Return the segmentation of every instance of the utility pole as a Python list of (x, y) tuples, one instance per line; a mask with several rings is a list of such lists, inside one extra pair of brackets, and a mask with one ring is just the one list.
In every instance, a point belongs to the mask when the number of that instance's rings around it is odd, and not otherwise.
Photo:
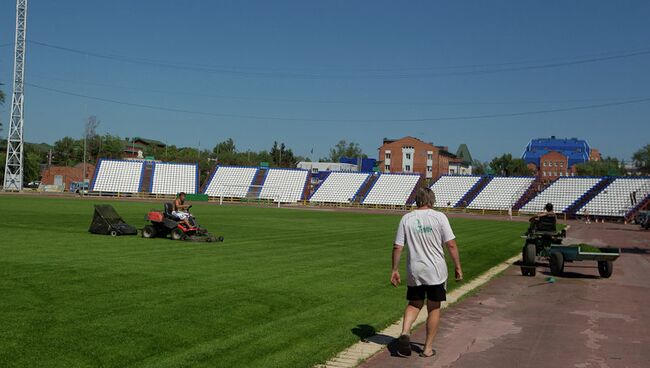
[(14, 61), (14, 73), (11, 114), (7, 142), (7, 154), (4, 178), (4, 191), (21, 191), (23, 186), (23, 154), (24, 148), (23, 135), (24, 109), (24, 76), (25, 56), (27, 5), (27, 0), (16, 0), (16, 21), (15, 38)]

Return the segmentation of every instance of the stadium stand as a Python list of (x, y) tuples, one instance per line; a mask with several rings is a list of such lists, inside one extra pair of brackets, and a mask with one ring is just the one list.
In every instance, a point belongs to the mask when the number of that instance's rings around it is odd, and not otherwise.
[[(635, 208), (637, 204), (643, 201), (650, 193), (650, 178), (646, 177), (641, 177), (637, 178), (617, 178), (577, 212), (583, 215), (585, 208), (590, 215), (603, 216), (622, 217), (626, 216), (628, 212)], [(637, 198), (635, 203), (632, 197)]]
[(362, 204), (386, 205), (406, 205), (410, 197), (421, 178), (419, 174), (380, 174), (373, 186), (369, 191)]
[(352, 202), (363, 184), (368, 179), (369, 174), (365, 173), (343, 172), (331, 172), (317, 189), (311, 197), (309, 202), (334, 203), (348, 203)]
[(268, 169), (259, 197), (261, 199), (269, 199), (277, 202), (288, 203), (297, 202), (302, 198), (308, 178), (308, 171), (299, 169)]
[(154, 163), (153, 168), (153, 172), (151, 180), (151, 193), (158, 194), (174, 195), (180, 192), (184, 192), (190, 194), (196, 194), (198, 187), (198, 166), (195, 164), (169, 163)]
[(494, 177), (467, 207), (471, 209), (504, 210), (513, 206), (534, 181), (534, 177)]
[(439, 178), (431, 187), (436, 197), (436, 207), (445, 207), (449, 206), (454, 207), (474, 186), (481, 178), (480, 176), (464, 176), (446, 175)]
[(204, 193), (212, 197), (245, 198), (256, 175), (258, 169), (254, 167), (233, 167), (219, 166), (213, 172), (211, 176), (208, 180), (208, 184), (205, 186)]
[(543, 211), (544, 207), (547, 203), (552, 203), (556, 212), (565, 212), (572, 204), (578, 200), (601, 181), (601, 178), (581, 177), (561, 177), (552, 183), (550, 186), (533, 198), (521, 208), (521, 212), (532, 213)]
[(141, 185), (142, 175), (144, 167), (144, 161), (139, 161), (117, 160), (101, 159), (98, 163), (91, 187), (91, 191), (98, 192), (127, 193), (138, 193)]

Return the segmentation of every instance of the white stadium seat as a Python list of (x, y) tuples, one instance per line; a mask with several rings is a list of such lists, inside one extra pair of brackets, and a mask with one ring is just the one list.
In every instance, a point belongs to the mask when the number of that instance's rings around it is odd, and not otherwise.
[(494, 177), (467, 207), (473, 209), (501, 210), (505, 210), (513, 206), (526, 191), (534, 181), (534, 177)]
[(153, 168), (153, 172), (151, 184), (151, 193), (158, 194), (174, 195), (181, 192), (192, 194), (197, 193), (198, 181), (198, 168), (196, 164), (172, 163), (154, 163)]
[(364, 173), (342, 172), (331, 172), (315, 192), (310, 199), (310, 202), (333, 203), (348, 203), (352, 201), (361, 187), (368, 178), (370, 174)]
[(636, 206), (632, 202), (632, 193), (636, 192), (637, 204), (650, 194), (650, 178), (644, 177), (642, 178), (617, 178), (605, 188), (589, 202), (579, 210), (579, 214), (583, 214), (586, 208), (590, 215), (623, 217)]
[(253, 167), (235, 167), (219, 166), (214, 172), (205, 188), (204, 193), (212, 197), (245, 198), (253, 182), (258, 171), (258, 169)]
[(542, 212), (547, 203), (552, 203), (556, 212), (563, 212), (601, 181), (601, 178), (581, 177), (560, 177), (547, 188), (533, 198), (521, 208), (521, 212), (531, 213)]
[(406, 205), (408, 200), (420, 179), (420, 175), (414, 174), (380, 174), (376, 181), (364, 199), (362, 204), (389, 205)]
[(260, 190), (259, 199), (269, 199), (276, 202), (289, 203), (297, 202), (302, 198), (307, 181), (309, 171), (300, 169), (268, 169), (261, 191)]
[(441, 177), (431, 186), (431, 190), (434, 192), (436, 199), (435, 207), (447, 207), (449, 202), (449, 206), (454, 207), (481, 178), (480, 176), (462, 176), (446, 175)]
[(112, 160), (106, 159), (101, 159), (98, 164), (92, 186), (91, 190), (97, 192), (133, 193), (139, 193), (144, 165), (143, 161)]

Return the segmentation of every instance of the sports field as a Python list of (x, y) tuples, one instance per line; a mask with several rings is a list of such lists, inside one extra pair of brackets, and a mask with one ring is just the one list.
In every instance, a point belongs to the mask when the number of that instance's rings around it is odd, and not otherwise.
[[(404, 305), (405, 286), (395, 289), (389, 286), (391, 245), (400, 216), (392, 215), (195, 204), (193, 211), (199, 221), (214, 233), (225, 236), (225, 243), (192, 243), (136, 237), (115, 237), (92, 235), (87, 232), (96, 200), (44, 198), (0, 195), (0, 207), (4, 218), (0, 225), (0, 367), (312, 367), (360, 339), (353, 332), (365, 324), (379, 330), (398, 319)], [(461, 219), (450, 220), (456, 233), (467, 280), (519, 252), (524, 223)], [(108, 200), (127, 222), (142, 228), (145, 212), (162, 204)]]

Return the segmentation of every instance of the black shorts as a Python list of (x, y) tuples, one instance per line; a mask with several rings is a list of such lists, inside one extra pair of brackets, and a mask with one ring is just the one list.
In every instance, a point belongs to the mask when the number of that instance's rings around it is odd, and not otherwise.
[(421, 301), (427, 299), (431, 301), (437, 302), (446, 301), (446, 293), (445, 284), (432, 285), (408, 286), (407, 291), (407, 300), (412, 301)]

